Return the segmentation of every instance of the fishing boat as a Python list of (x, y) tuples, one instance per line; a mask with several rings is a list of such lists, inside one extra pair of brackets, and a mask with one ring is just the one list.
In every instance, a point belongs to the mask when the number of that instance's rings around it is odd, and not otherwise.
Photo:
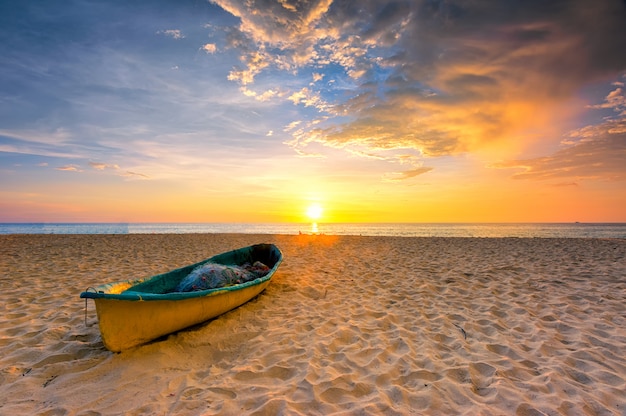
[[(81, 298), (94, 299), (102, 340), (105, 347), (111, 351), (117, 352), (143, 344), (168, 334), (206, 321), (242, 305), (262, 292), (267, 286), (282, 260), (282, 252), (274, 244), (257, 244), (216, 255), (208, 259), (161, 274), (146, 278), (105, 284), (88, 289), (80, 294)], [(265, 269), (263, 275), (248, 281), (243, 281), (214, 288), (180, 291), (181, 283), (200, 268), (215, 265), (238, 267), (261, 263)]]

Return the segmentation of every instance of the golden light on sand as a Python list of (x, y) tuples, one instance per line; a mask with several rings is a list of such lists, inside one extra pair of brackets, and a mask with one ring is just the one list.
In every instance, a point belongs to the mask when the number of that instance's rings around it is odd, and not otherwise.
[(315, 221), (319, 220), (322, 216), (323, 212), (323, 208), (318, 204), (312, 204), (307, 208), (306, 213), (307, 216), (310, 220)]
[[(131, 263), (135, 270), (153, 271), (156, 256), (163, 272), (198, 258), (198, 247), (209, 247), (207, 255), (258, 243), (258, 234), (195, 234), (173, 239), (171, 234), (95, 235), (0, 235), (2, 251), (14, 254), (0, 256), (0, 269), (15, 279), (0, 279), (0, 304), (13, 315), (0, 325), (2, 340), (11, 334), (21, 342), (0, 342), (2, 414), (41, 414), (43, 410), (122, 414), (180, 412), (195, 403), (207, 404), (207, 413), (231, 413), (248, 406), (263, 414), (277, 413), (268, 396), (280, 397), (283, 414), (300, 414), (305, 405), (332, 413), (357, 414), (373, 409), (389, 409), (390, 391), (402, 391), (393, 408), (405, 415), (417, 408), (420, 414), (475, 414), (478, 404), (485, 414), (562, 414), (571, 409), (608, 409), (605, 413), (616, 416), (623, 407), (624, 359), (617, 351), (626, 351), (623, 295), (607, 296), (624, 277), (624, 266), (614, 259), (626, 257), (626, 245), (614, 239), (567, 239), (567, 256), (563, 256), (563, 239), (544, 238), (496, 238), (366, 237), (320, 234), (281, 235), (276, 241), (288, 264), (281, 265), (263, 297), (197, 327), (125, 352), (114, 358), (105, 350), (98, 327), (100, 322), (93, 303), (87, 305), (88, 326), (84, 326), (83, 303), (61, 291), (51, 293), (45, 285), (15, 285), (12, 280), (32, 279), (32, 270), (45, 267), (50, 283), (63, 288), (84, 280), (83, 287), (114, 282), (114, 277), (85, 272), (89, 265), (67, 268), (79, 252), (87, 259), (101, 258), (113, 275), (124, 274)], [(41, 340), (54, 338), (67, 325), (67, 314), (49, 311), (73, 311), (76, 336), (65, 336), (61, 363), (57, 343)], [(289, 364), (288, 375), (297, 388), (287, 389), (275, 382), (256, 389), (248, 387), (285, 374), (277, 357)], [(161, 394), (146, 404), (141, 398), (147, 383), (167, 387), (168, 395)], [(127, 381), (122, 389), (110, 389), (108, 379), (125, 379), (130, 373), (141, 376)], [(226, 389), (211, 389), (206, 368), (223, 382)], [(338, 388), (319, 373), (340, 375)], [(19, 301), (29, 296), (46, 298), (46, 304)], [(524, 274), (501, 266), (513, 263), (524, 265)], [(325, 219), (330, 218), (336, 205), (323, 205)], [(246, 342), (257, 327), (264, 333)], [(300, 292), (286, 292), (288, 280)], [(297, 211), (303, 217), (311, 200)], [(541, 280), (548, 266), (553, 274)], [(200, 386), (185, 400), (191, 386)], [(85, 356), (87, 338), (91, 355)], [(62, 377), (54, 378), (55, 371), (63, 371)], [(150, 251), (154, 256), (136, 256)], [(225, 391), (232, 397), (226, 404)], [(384, 261), (374, 261), (384, 253)]]

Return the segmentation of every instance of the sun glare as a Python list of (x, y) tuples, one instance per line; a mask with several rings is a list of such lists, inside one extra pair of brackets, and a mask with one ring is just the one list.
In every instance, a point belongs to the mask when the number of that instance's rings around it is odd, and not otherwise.
[(308, 218), (314, 221), (316, 221), (320, 219), (322, 215), (323, 211), (322, 207), (318, 204), (311, 204), (307, 209), (306, 214)]

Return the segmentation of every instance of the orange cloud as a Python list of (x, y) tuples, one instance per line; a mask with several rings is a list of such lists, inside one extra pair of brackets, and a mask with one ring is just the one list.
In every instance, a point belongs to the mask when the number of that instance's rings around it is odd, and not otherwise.
[(214, 54), (217, 50), (217, 46), (214, 44), (208, 43), (204, 45), (203, 45), (201, 49), (205, 51), (205, 52), (209, 54)]
[(116, 170), (119, 169), (119, 166), (114, 164), (113, 165), (109, 164), (102, 163), (98, 162), (89, 162), (89, 165), (93, 168), (97, 170), (112, 169)]
[(57, 167), (56, 170), (74, 172), (82, 172), (82, 171), (79, 166), (75, 165), (64, 165), (66, 166)]
[(418, 176), (429, 172), (434, 169), (431, 167), (422, 167), (415, 169), (409, 170), (402, 172), (394, 173), (387, 176), (387, 180), (394, 181), (399, 181), (404, 180)]
[[(574, 111), (572, 104), (584, 86), (618, 76), (626, 67), (626, 57), (614, 51), (626, 50), (626, 40), (623, 35), (623, 5), (603, 0), (593, 4), (583, 0), (560, 3), (469, 3), (401, 1), (383, 4), (374, 0), (334, 3), (328, 0), (299, 3), (264, 0), (215, 0), (214, 2), (241, 19), (240, 25), (231, 32), (229, 46), (240, 50), (244, 68), (232, 70), (228, 78), (244, 85), (250, 85), (262, 71), (277, 70), (292, 73), (302, 69), (309, 69), (314, 79), (284, 95), (295, 105), (316, 108), (320, 114), (289, 130), (294, 139), (285, 142), (301, 155), (319, 153), (305, 149), (315, 143), (357, 154), (376, 154), (382, 151), (396, 151), (396, 157), (405, 149), (414, 149), (424, 158), (455, 156), (495, 146), (508, 149), (510, 158), (537, 140), (558, 144), (563, 133), (555, 134), (554, 120), (566, 117), (573, 119), (586, 109), (583, 103)], [(622, 86), (618, 85), (599, 108), (624, 108)], [(600, 148), (615, 146), (602, 132), (595, 144)], [(420, 172), (421, 165), (415, 161), (411, 172)], [(317, 85), (322, 71), (327, 83)], [(530, 131), (539, 131), (543, 134), (526, 135)]]
[(626, 180), (626, 126), (626, 120), (611, 120), (599, 126), (589, 126), (570, 134), (571, 137), (580, 137), (579, 141), (568, 141), (566, 147), (549, 156), (522, 160), (516, 160), (492, 165), (496, 168), (518, 168), (524, 171), (513, 175), (517, 179), (535, 179), (542, 180), (560, 178), (569, 178), (593, 180), (607, 180), (611, 181)]

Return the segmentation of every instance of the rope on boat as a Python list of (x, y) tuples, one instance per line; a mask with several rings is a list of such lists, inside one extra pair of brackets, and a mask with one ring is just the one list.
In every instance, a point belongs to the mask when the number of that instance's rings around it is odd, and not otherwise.
[[(87, 324), (87, 304), (88, 298), (85, 298), (85, 314), (84, 312), (85, 318), (84, 316), (85, 322), (85, 326), (89, 326)], [(97, 293), (97, 290), (93, 287), (86, 287), (88, 288), (84, 291), (86, 292), (90, 290), (90, 289)]]

